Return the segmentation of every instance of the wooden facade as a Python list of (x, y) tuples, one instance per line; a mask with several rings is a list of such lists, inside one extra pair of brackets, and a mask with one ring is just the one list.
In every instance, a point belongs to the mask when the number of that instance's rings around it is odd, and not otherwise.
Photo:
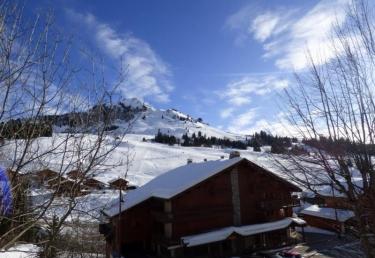
[(320, 196), (320, 197), (323, 201), (323, 205), (326, 207), (334, 208), (339, 209), (353, 209), (353, 205), (351, 204), (350, 203), (346, 197), (327, 196)]
[(128, 185), (128, 181), (122, 178), (118, 178), (118, 179), (113, 180), (109, 182), (109, 185), (111, 189), (117, 189), (126, 190)]
[(75, 169), (76, 170), (72, 170), (67, 173), (67, 176), (72, 179), (77, 180), (81, 180), (85, 178), (86, 176), (81, 170)]
[(103, 225), (101, 231), (107, 236), (107, 256), (120, 252), (126, 257), (132, 257), (132, 253), (148, 252), (161, 257), (223, 257), (227, 255), (236, 255), (250, 252), (259, 249), (279, 247), (287, 244), (290, 240), (291, 227), (270, 232), (253, 235), (245, 237), (234, 234), (223, 241), (214, 242), (203, 245), (188, 247), (181, 242), (182, 237), (211, 231), (232, 226), (240, 227), (246, 225), (251, 225), (276, 221), (292, 216), (292, 208), (295, 203), (292, 197), (292, 193), (301, 191), (299, 188), (278, 177), (272, 173), (245, 159), (241, 159), (238, 163), (198, 183), (186, 190), (169, 199), (150, 198), (127, 210), (111, 218), (108, 225)]
[(326, 217), (327, 215), (316, 213), (318, 214), (304, 214), (304, 209), (300, 214), (307, 223), (310, 226), (342, 234), (346, 233), (346, 229), (352, 227), (356, 223), (354, 219), (348, 218), (344, 220), (340, 220), (338, 214), (344, 211), (353, 211), (353, 205), (349, 202), (347, 198), (343, 197), (331, 196), (321, 195), (317, 195), (314, 199), (315, 205), (316, 205), (323, 209), (330, 209), (332, 214), (332, 218)]
[(105, 188), (105, 184), (102, 182), (93, 178), (87, 178), (83, 180), (83, 185), (88, 188), (91, 189), (95, 189), (100, 190)]
[(302, 215), (304, 220), (306, 221), (309, 226), (318, 228), (330, 231), (337, 232), (344, 232), (344, 223), (337, 220), (333, 219), (324, 218), (310, 215), (303, 214), (305, 215)]
[(48, 181), (53, 180), (57, 180), (62, 177), (60, 173), (57, 172), (50, 169), (42, 169), (44, 170), (40, 170), (34, 173), (33, 174), (34, 178), (39, 184), (43, 184)]

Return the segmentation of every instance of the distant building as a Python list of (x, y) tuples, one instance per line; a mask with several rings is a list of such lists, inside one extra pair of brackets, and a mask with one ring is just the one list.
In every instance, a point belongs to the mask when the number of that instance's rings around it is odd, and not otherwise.
[(84, 179), (83, 184), (85, 186), (90, 189), (95, 189), (100, 190), (105, 188), (105, 184), (102, 182), (94, 178), (90, 177), (91, 178)]
[[(330, 186), (326, 186), (321, 189), (313, 196), (306, 200), (313, 205), (308, 205), (299, 213), (309, 225), (315, 227), (331, 231), (343, 234), (345, 232), (356, 224), (355, 217), (352, 204), (348, 200), (343, 194), (334, 189)], [(356, 183), (362, 184), (357, 179)]]
[(311, 205), (301, 211), (300, 214), (307, 223), (310, 226), (335, 232), (340, 233), (345, 233), (345, 228), (354, 221), (351, 220), (354, 218), (354, 212), (350, 210), (344, 209), (337, 209), (329, 207), (324, 207), (316, 205)]
[(115, 203), (103, 213), (109, 218), (109, 223), (100, 225), (100, 232), (105, 235), (107, 243), (107, 257), (116, 256), (119, 252), (125, 257), (145, 257), (147, 253), (162, 257), (225, 257), (252, 252), (256, 250), (280, 247), (295, 242), (292, 232), (295, 225), (304, 226), (304, 221), (298, 218), (292, 218), (292, 208), (295, 204), (292, 193), (302, 191), (299, 187), (277, 176), (273, 173), (241, 157), (233, 157), (232, 159), (212, 161), (200, 163), (191, 163), (162, 174), (143, 186), (126, 194), (123, 201)]
[(32, 172), (32, 176), (37, 183), (42, 184), (46, 183), (48, 181), (54, 180), (58, 180), (62, 177), (61, 174), (53, 170), (47, 168), (45, 169), (39, 170), (33, 173)]
[(120, 178), (116, 178), (118, 179), (114, 179), (108, 182), (110, 187), (110, 188), (115, 189), (117, 189), (126, 190), (128, 185), (128, 181), (126, 179)]
[(75, 180), (81, 180), (85, 178), (86, 177), (85, 172), (84, 174), (81, 170), (76, 169), (69, 171), (67, 174), (68, 177)]

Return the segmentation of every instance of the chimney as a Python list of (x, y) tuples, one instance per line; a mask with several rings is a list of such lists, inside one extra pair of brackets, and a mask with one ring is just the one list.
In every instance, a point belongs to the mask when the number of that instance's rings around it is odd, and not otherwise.
[(194, 161), (190, 158), (187, 159), (187, 164), (189, 164), (193, 162)]
[(238, 151), (232, 151), (231, 153), (230, 151), (229, 159), (240, 157), (240, 152)]

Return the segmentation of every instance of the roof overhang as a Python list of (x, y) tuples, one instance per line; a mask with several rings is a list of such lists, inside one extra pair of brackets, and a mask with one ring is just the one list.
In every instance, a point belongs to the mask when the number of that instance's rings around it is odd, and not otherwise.
[(232, 236), (236, 235), (241, 236), (247, 236), (259, 234), (287, 228), (293, 224), (296, 224), (301, 226), (306, 224), (306, 222), (299, 218), (286, 218), (281, 220), (267, 223), (247, 225), (238, 227), (227, 227), (204, 233), (182, 237), (181, 240), (185, 247), (191, 247), (225, 240)]

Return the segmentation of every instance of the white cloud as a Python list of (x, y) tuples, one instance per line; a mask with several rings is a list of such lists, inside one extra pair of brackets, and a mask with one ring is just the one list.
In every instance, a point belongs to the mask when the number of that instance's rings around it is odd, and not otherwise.
[(250, 103), (253, 96), (256, 95), (260, 96), (268, 94), (274, 91), (283, 89), (288, 87), (289, 81), (275, 76), (267, 75), (265, 76), (245, 76), (237, 80), (233, 81), (228, 84), (224, 90), (217, 92), (217, 93), (221, 98), (226, 100), (230, 105), (239, 106), (245, 105)]
[(256, 111), (258, 110), (255, 108), (253, 108), (249, 110), (236, 116), (231, 120), (230, 125), (227, 129), (231, 132), (238, 133), (243, 133), (245, 132), (247, 128), (249, 128), (251, 124), (253, 124), (254, 119), (257, 115)]
[(299, 136), (299, 133), (297, 133), (294, 127), (290, 125), (287, 121), (283, 120), (275, 120), (271, 121), (266, 119), (263, 119), (259, 120), (245, 131), (246, 133), (251, 134), (255, 133), (256, 132), (260, 132), (261, 130), (265, 131), (274, 135), (285, 136)]
[(318, 64), (322, 64), (334, 57), (335, 53), (334, 47), (336, 39), (333, 36), (333, 31), (336, 25), (342, 25), (345, 21), (346, 18), (345, 7), (348, 1), (344, 0), (338, 0), (332, 1), (324, 0), (320, 2), (304, 16), (295, 22), (291, 27), (288, 36), (282, 41), (290, 43), (285, 44), (283, 48), (278, 48), (276, 44), (268, 45), (268, 54), (272, 52), (280, 54), (276, 62), (277, 67), (284, 69), (288, 69), (292, 68), (298, 70), (306, 68), (309, 64), (306, 54), (307, 50)]
[(259, 15), (255, 16), (255, 14), (261, 12), (256, 6), (252, 5), (247, 5), (228, 17), (225, 23), (225, 27), (231, 30), (236, 31), (237, 34), (234, 42), (238, 45), (242, 45), (245, 41), (250, 39), (253, 35), (257, 41), (263, 42), (268, 39), (274, 36), (279, 34), (288, 28), (290, 24), (290, 19), (296, 11), (295, 9), (280, 9), (272, 11), (267, 11)]
[(220, 113), (220, 117), (222, 118), (226, 118), (230, 117), (234, 110), (234, 108), (225, 108), (227, 109), (223, 109)]
[(234, 118), (231, 122), (231, 126), (227, 127), (229, 131), (242, 134), (253, 134), (262, 130), (274, 135), (285, 136), (294, 136), (299, 137), (301, 136), (294, 126), (293, 126), (288, 122), (285, 114), (281, 112), (273, 117), (268, 119), (264, 118), (254, 121), (254, 117), (260, 116), (255, 113), (257, 109), (253, 109), (248, 112), (241, 114), (237, 117)]
[[(289, 11), (280, 10), (266, 11), (254, 17), (254, 13), (250, 12), (248, 5), (227, 19), (226, 23), (228, 27), (238, 32), (236, 43), (239, 37), (242, 39), (251, 37), (263, 44), (265, 58), (274, 58), (276, 66), (280, 69), (291, 70), (289, 69), (301, 70), (309, 66), (306, 53), (308, 51), (318, 64), (322, 64), (330, 60), (334, 55), (333, 47), (336, 39), (330, 39), (335, 26), (343, 24), (346, 19), (346, 13), (345, 9), (350, 0), (322, 0), (300, 17), (295, 10)], [(247, 36), (243, 35), (247, 29)]]
[(103, 51), (110, 57), (115, 60), (123, 59), (123, 62), (127, 69), (127, 76), (125, 82), (121, 85), (120, 90), (125, 97), (137, 97), (142, 99), (146, 97), (151, 97), (158, 102), (169, 102), (169, 93), (173, 90), (173, 86), (171, 82), (171, 72), (167, 65), (155, 52), (147, 42), (130, 34), (121, 34), (108, 24), (98, 21), (96, 17), (89, 13), (85, 14), (78, 13), (74, 11), (70, 10), (66, 12), (70, 18), (76, 21), (82, 21), (93, 35), (99, 49)]
[(249, 32), (254, 34), (254, 38), (262, 43), (273, 35), (276, 35), (280, 33), (284, 30), (286, 29), (287, 25), (288, 25), (286, 21), (290, 14), (289, 12), (285, 14), (286, 13), (278, 12), (267, 12), (265, 13), (260, 15), (256, 17), (253, 21), (249, 30)]

